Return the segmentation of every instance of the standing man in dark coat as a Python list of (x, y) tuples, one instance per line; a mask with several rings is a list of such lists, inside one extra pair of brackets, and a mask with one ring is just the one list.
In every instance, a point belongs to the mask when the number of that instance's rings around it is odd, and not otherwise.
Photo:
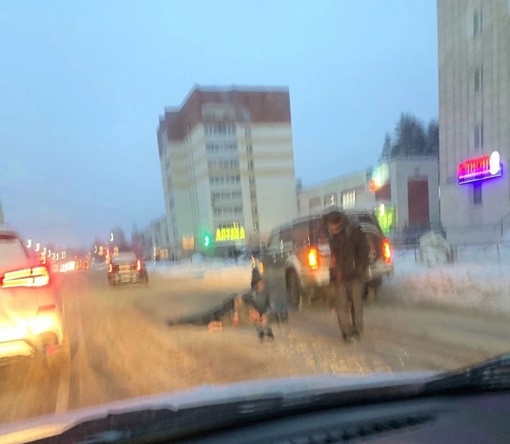
[(369, 264), (369, 246), (365, 236), (358, 225), (351, 221), (345, 213), (337, 207), (333, 206), (326, 210), (324, 217), (328, 233), (331, 255), (330, 269), (331, 283), (334, 293), (334, 302), (339, 324), (345, 342), (350, 343), (360, 340), (363, 333), (363, 294), (366, 270)]

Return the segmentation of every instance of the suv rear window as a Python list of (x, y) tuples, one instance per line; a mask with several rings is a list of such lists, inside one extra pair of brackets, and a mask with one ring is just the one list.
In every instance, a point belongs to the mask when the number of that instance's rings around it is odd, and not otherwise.
[(136, 260), (136, 256), (135, 253), (127, 252), (123, 253), (119, 253), (116, 257), (115, 255), (112, 260), (114, 262), (129, 262), (134, 261)]
[(310, 240), (309, 238), (310, 234), (310, 221), (306, 221), (295, 224), (292, 229), (292, 240), (295, 245), (299, 245), (308, 244)]
[(382, 230), (380, 228), (376, 218), (373, 215), (369, 214), (359, 214), (361, 215), (357, 215), (357, 218), (361, 228), (363, 232), (372, 232), (376, 231), (378, 235), (379, 234), (382, 234)]
[(280, 240), (279, 231), (280, 230), (274, 230), (270, 235), (267, 242), (267, 247), (269, 248), (276, 247)]

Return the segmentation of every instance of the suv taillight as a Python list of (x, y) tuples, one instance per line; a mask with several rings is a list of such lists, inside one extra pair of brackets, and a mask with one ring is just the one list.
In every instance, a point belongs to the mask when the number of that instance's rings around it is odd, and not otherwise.
[(37, 267), (23, 269), (6, 273), (1, 281), (1, 288), (31, 287), (40, 287), (48, 285), (50, 280), (50, 276), (48, 270), (45, 266), (35, 266)]
[(385, 263), (391, 263), (392, 258), (391, 247), (389, 241), (386, 239), (383, 240), (382, 249), (382, 255)]
[(137, 268), (136, 266), (137, 271), (140, 271), (141, 269), (141, 261), (139, 260), (137, 260)]
[(112, 263), (109, 263), (108, 266), (108, 271), (109, 273), (113, 272), (113, 267)]
[(308, 266), (313, 270), (318, 269), (319, 264), (318, 249), (314, 247), (310, 247), (307, 254)]

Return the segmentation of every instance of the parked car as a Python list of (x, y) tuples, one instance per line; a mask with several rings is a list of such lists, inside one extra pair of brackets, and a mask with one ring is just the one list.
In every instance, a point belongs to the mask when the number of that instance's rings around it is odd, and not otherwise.
[[(330, 284), (330, 252), (325, 225), (321, 215), (310, 215), (297, 218), (274, 228), (268, 238), (267, 243), (261, 254), (262, 272), (269, 277), (282, 283), (286, 287), (290, 305), (296, 308), (308, 305)], [(369, 210), (345, 210), (346, 214), (353, 222), (358, 224), (367, 237), (370, 248), (370, 265), (367, 271), (365, 293), (366, 298), (371, 302), (375, 301), (384, 276), (393, 275), (393, 264), (390, 243), (385, 237), (374, 215)]]
[(0, 227), (0, 360), (5, 361), (11, 358), (42, 356), (51, 369), (59, 368), (69, 350), (64, 324), (64, 308), (48, 268), (40, 262), (35, 254), (31, 254), (24, 246), (17, 233), (8, 227)]
[(107, 273), (109, 285), (115, 285), (133, 283), (148, 283), (149, 279), (147, 270), (144, 261), (138, 257), (134, 252), (121, 252), (112, 257), (108, 265)]

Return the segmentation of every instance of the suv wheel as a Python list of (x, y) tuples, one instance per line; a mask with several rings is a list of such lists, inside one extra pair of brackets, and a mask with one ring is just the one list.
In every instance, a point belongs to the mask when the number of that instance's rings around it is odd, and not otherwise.
[(287, 290), (289, 303), (292, 308), (299, 310), (302, 308), (302, 291), (300, 283), (296, 273), (292, 271), (288, 273), (287, 280)]
[(366, 301), (368, 305), (372, 305), (373, 304), (377, 301), (379, 288), (381, 284), (379, 281), (377, 281), (367, 285), (366, 292)]

